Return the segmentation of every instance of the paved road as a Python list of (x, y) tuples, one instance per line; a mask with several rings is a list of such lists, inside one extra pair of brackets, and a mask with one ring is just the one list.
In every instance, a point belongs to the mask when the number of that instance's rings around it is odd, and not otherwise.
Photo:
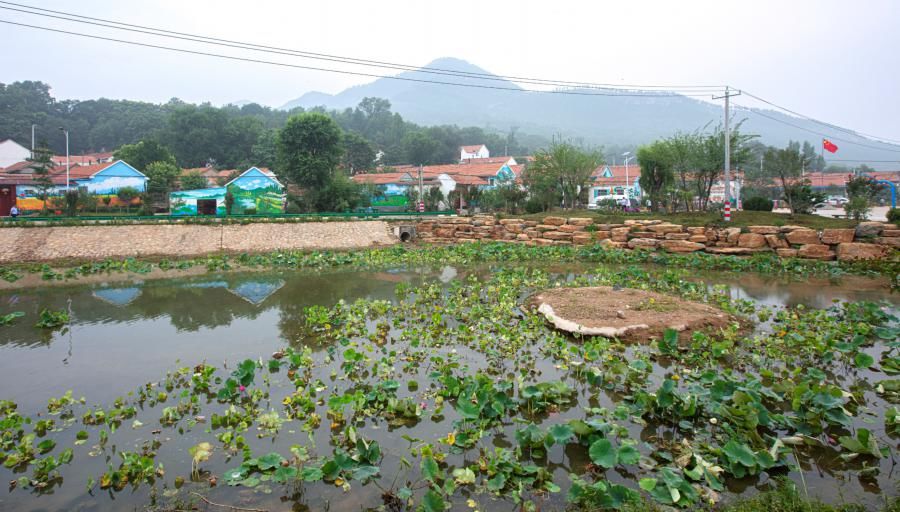
[[(886, 221), (886, 215), (889, 208), (888, 206), (873, 207), (869, 215), (869, 220), (874, 221)], [(833, 217), (837, 215), (845, 215), (845, 210), (841, 207), (826, 207), (828, 208), (819, 209), (814, 212), (817, 215), (828, 217)], [(774, 212), (779, 213), (789, 213), (789, 209), (775, 209)]]

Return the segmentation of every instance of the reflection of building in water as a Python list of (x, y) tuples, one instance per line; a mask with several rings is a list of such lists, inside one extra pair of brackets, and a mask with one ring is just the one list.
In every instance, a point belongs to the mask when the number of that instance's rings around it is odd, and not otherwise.
[(442, 270), (441, 275), (437, 278), (443, 283), (448, 283), (457, 277), (458, 273), (455, 267), (449, 266), (445, 266)]
[(233, 287), (228, 287), (228, 291), (255, 305), (260, 305), (269, 297), (285, 285), (285, 281), (280, 279), (273, 281), (251, 281), (243, 282)]
[(260, 305), (273, 294), (285, 285), (284, 279), (261, 279), (259, 280), (242, 281), (236, 284), (232, 284), (226, 281), (213, 281), (190, 283), (184, 285), (189, 288), (203, 288), (207, 289), (216, 288), (223, 288), (244, 300), (254, 305)]
[(129, 304), (139, 297), (142, 293), (140, 287), (129, 287), (125, 288), (106, 288), (94, 290), (92, 293), (93, 296), (103, 301), (116, 306), (125, 306)]

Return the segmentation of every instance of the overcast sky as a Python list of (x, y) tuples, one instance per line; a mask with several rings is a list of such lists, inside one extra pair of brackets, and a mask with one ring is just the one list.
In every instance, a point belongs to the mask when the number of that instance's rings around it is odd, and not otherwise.
[[(900, 140), (900, 2), (889, 0), (841, 1), (837, 0), (732, 2), (724, 0), (698, 1), (506, 1), (344, 1), (102, 0), (16, 0), (34, 6), (172, 30), (300, 50), (419, 65), (444, 56), (461, 58), (496, 74), (624, 84), (730, 84), (800, 112), (850, 128)], [(0, 82), (37, 79), (51, 84), (55, 97), (84, 99), (102, 97), (163, 102), (174, 96), (191, 102), (209, 101), (217, 105), (245, 99), (276, 107), (313, 89), (333, 93), (372, 79), (173, 53), (0, 24)], [(373, 72), (372, 68), (356, 68), (277, 55), (256, 54), (68, 23), (0, 9), (0, 19), (107, 36), (299, 64)], [(735, 102), (752, 105), (745, 97)]]

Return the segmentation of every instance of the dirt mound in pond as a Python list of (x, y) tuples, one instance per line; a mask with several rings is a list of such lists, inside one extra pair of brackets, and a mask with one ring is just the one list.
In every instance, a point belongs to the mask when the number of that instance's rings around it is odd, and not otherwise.
[(558, 329), (575, 334), (634, 339), (661, 336), (665, 329), (672, 328), (680, 332), (690, 332), (702, 329), (715, 329), (726, 326), (736, 319), (712, 306), (658, 293), (634, 289), (599, 286), (593, 287), (547, 289), (532, 296), (531, 303)]

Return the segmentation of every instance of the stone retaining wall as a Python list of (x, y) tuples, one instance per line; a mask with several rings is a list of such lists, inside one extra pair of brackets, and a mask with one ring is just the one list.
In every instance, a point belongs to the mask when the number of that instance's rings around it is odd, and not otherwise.
[(609, 247), (651, 250), (658, 249), (674, 253), (685, 253), (701, 251), (717, 254), (746, 255), (762, 252), (774, 252), (783, 257), (795, 257), (824, 260), (863, 260), (884, 258), (900, 246), (900, 230), (896, 225), (877, 222), (864, 222), (854, 229), (826, 229), (818, 231), (800, 226), (753, 226), (742, 228), (687, 227), (658, 220), (627, 220), (622, 224), (600, 224), (589, 218), (546, 217), (541, 221), (517, 219), (498, 219), (488, 215), (477, 215), (473, 217), (460, 217), (429, 220), (417, 223), (417, 236), (425, 243), (484, 240), (502, 240), (540, 246), (557, 245), (585, 245), (597, 242)]
[(167, 257), (191, 257), (220, 252), (260, 252), (281, 250), (351, 249), (390, 245), (398, 242), (385, 221), (355, 221), (351, 222), (255, 223), (239, 225), (150, 225), (11, 228), (0, 229), (0, 263), (59, 260), (63, 259), (92, 260), (116, 258), (156, 256)]

